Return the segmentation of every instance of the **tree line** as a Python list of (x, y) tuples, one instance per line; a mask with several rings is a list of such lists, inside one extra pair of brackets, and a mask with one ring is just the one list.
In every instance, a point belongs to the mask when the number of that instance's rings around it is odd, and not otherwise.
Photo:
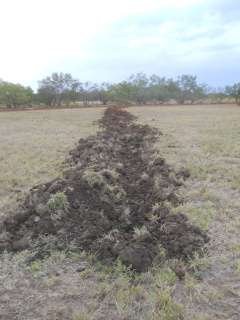
[(204, 100), (209, 99), (213, 102), (220, 103), (226, 98), (233, 98), (237, 103), (240, 98), (240, 83), (237, 83), (232, 86), (227, 86), (223, 88), (212, 88), (205, 84), (198, 84), (197, 80), (197, 76), (187, 75), (178, 76), (175, 80), (171, 78), (169, 79), (154, 74), (148, 78), (143, 72), (131, 75), (127, 80), (114, 84), (103, 82), (99, 84), (89, 81), (85, 82), (81, 82), (68, 73), (58, 73), (56, 72), (38, 82), (38, 86), (37, 93), (34, 93), (31, 87), (25, 87), (19, 84), (14, 84), (0, 79), (0, 104), (6, 105), (9, 108), (16, 108), (22, 106), (29, 106), (43, 104), (47, 106), (77, 105), (81, 103), (88, 105), (92, 103), (99, 103), (106, 106), (109, 103), (123, 105), (132, 104), (132, 103), (141, 105), (152, 104), (163, 104), (173, 100), (178, 104), (203, 102)]

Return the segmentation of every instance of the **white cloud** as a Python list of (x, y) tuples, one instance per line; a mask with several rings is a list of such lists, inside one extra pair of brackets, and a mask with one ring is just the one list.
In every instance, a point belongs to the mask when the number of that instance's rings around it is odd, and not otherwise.
[[(196, 74), (207, 68), (211, 70), (213, 66), (224, 73), (226, 68), (234, 70), (231, 66), (235, 65), (235, 71), (232, 76), (234, 82), (240, 72), (240, 63), (238, 58), (240, 47), (239, 34), (240, 24), (239, 19), (240, 5), (238, 0), (170, 0), (126, 1), (94, 0), (90, 1), (76, 0), (20, 0), (8, 0), (1, 3), (1, 15), (0, 26), (1, 30), (0, 77), (6, 80), (36, 86), (38, 80), (56, 71), (70, 72), (75, 76), (93, 81), (106, 80), (110, 81), (123, 80), (122, 76), (143, 70), (148, 73), (160, 71), (169, 72), (165, 76), (186, 73)], [(211, 78), (208, 72), (206, 81)], [(232, 55), (229, 60), (228, 53)]]

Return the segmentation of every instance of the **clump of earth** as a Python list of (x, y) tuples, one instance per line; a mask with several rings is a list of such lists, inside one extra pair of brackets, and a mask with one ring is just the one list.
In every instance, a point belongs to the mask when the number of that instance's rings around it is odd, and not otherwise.
[(43, 244), (40, 239), (42, 235), (56, 235), (55, 246), (62, 249), (73, 242), (78, 249), (96, 253), (101, 261), (106, 264), (111, 264), (118, 258), (125, 264), (140, 272), (145, 271), (151, 266), (158, 252), (164, 249), (167, 258), (186, 258), (201, 250), (209, 240), (208, 235), (198, 227), (191, 225), (184, 214), (173, 213), (171, 208), (180, 204), (182, 200), (177, 197), (177, 190), (189, 176), (188, 170), (183, 169), (178, 172), (173, 171), (165, 161), (152, 146), (162, 133), (147, 125), (134, 124), (135, 117), (125, 110), (114, 108), (107, 108), (102, 117), (98, 122), (102, 130), (86, 139), (80, 139), (75, 149), (70, 151), (62, 177), (34, 187), (25, 200), (20, 211), (0, 222), (0, 253), (5, 250), (14, 251), (34, 248), (40, 258), (44, 253)]

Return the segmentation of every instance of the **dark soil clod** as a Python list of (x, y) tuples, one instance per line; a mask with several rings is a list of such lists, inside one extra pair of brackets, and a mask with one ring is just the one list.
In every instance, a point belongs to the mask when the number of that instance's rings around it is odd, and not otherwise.
[(58, 178), (45, 184), (34, 187), (24, 202), (22, 212), (1, 222), (2, 233), (0, 243), (0, 251), (9, 250), (17, 251), (34, 247), (39, 253), (43, 249), (38, 237), (41, 234), (56, 234), (59, 243), (55, 242), (56, 248), (61, 242), (61, 249), (73, 240), (79, 249), (97, 253), (100, 259), (106, 264), (110, 264), (118, 258), (127, 265), (138, 271), (145, 271), (151, 266), (156, 254), (164, 247), (167, 257), (185, 258), (202, 248), (209, 239), (205, 232), (195, 226), (190, 225), (185, 215), (172, 213), (166, 203), (176, 206), (180, 202), (176, 194), (177, 189), (189, 175), (189, 171), (182, 169), (178, 174), (174, 172), (157, 153), (152, 146), (161, 133), (152, 127), (132, 123), (135, 117), (123, 109), (108, 108), (98, 123), (104, 130), (84, 140), (80, 139), (76, 148), (70, 152), (62, 178)]

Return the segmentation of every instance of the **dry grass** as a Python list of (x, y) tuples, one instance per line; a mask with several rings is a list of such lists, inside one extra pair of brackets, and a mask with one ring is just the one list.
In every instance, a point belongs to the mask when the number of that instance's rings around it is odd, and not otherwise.
[[(191, 176), (180, 191), (180, 195), (186, 200), (182, 205), (172, 209), (187, 214), (190, 220), (206, 229), (210, 235), (209, 254), (202, 257), (196, 255), (187, 265), (174, 261), (165, 261), (164, 252), (160, 252), (153, 269), (142, 275), (135, 274), (117, 262), (115, 267), (109, 268), (96, 264), (94, 256), (78, 255), (69, 247), (68, 252), (52, 252), (52, 256), (47, 259), (27, 265), (26, 261), (32, 253), (24, 252), (14, 255), (6, 253), (0, 259), (0, 319), (45, 319), (49, 320), (62, 319), (76, 320), (93, 319), (129, 319), (156, 320), (193, 319), (203, 320), (228, 319), (237, 320), (239, 315), (240, 283), (240, 246), (239, 242), (240, 218), (240, 173), (239, 169), (240, 157), (239, 123), (240, 109), (236, 106), (205, 106), (147, 107), (135, 107), (127, 110), (139, 117), (139, 122), (149, 124), (158, 128), (163, 132), (155, 146), (171, 166), (177, 170), (183, 167), (190, 169)], [(98, 128), (92, 122), (100, 117), (101, 109), (76, 109), (68, 110), (0, 113), (1, 128), (0, 173), (1, 188), (0, 193), (0, 212), (5, 213), (17, 205), (16, 194), (26, 193), (32, 186), (61, 174), (61, 164), (65, 157), (78, 139), (95, 133)], [(172, 270), (177, 267), (185, 268), (187, 272), (184, 280), (178, 280)], [(83, 266), (84, 271), (80, 273), (75, 271)]]
[[(98, 119), (102, 110), (100, 107), (99, 109), (79, 109), (43, 111), (8, 112), (0, 113), (0, 142), (1, 146), (0, 153), (0, 183), (3, 187), (0, 191), (0, 213), (12, 208), (17, 193), (28, 191), (31, 187), (35, 185), (61, 175), (62, 163), (70, 150), (80, 138), (84, 138), (95, 133), (98, 129), (97, 125), (93, 125), (92, 122)], [(11, 197), (13, 201), (9, 201)]]

